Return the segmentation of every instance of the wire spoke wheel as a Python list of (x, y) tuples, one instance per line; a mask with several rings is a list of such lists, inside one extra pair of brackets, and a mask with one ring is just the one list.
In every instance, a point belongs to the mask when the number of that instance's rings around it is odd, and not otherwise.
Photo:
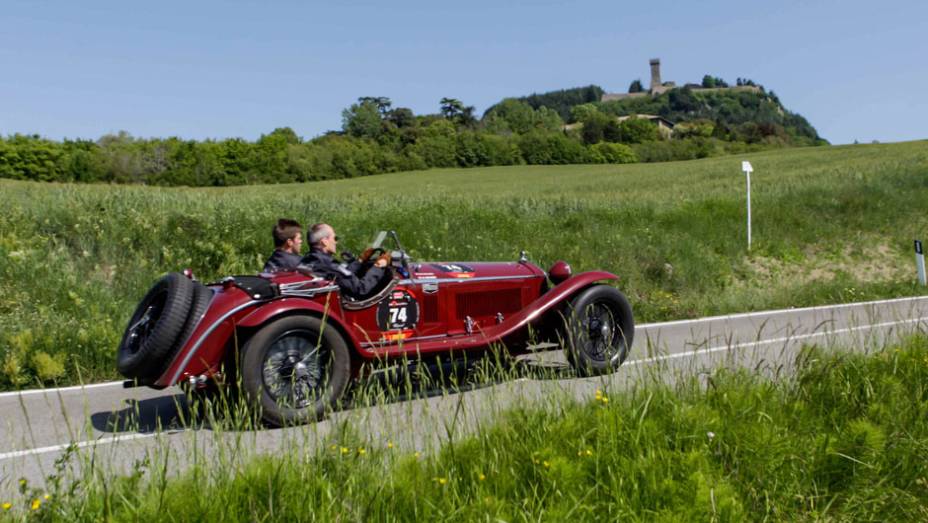
[(348, 347), (339, 330), (321, 318), (301, 315), (295, 315), (271, 321), (265, 325), (245, 343), (240, 366), (243, 392), (254, 407), (259, 408), (263, 421), (274, 426), (285, 426), (305, 423), (323, 418), (327, 412), (337, 408), (351, 377), (351, 359)]
[(270, 346), (265, 356), (262, 372), (265, 388), (273, 400), (282, 406), (294, 409), (302, 409), (312, 404), (324, 394), (326, 382), (328, 353), (321, 345), (318, 334), (302, 329), (287, 332), (278, 337)]
[(585, 331), (581, 341), (581, 348), (590, 358), (600, 361), (609, 361), (621, 348), (616, 345), (617, 327), (612, 311), (605, 305), (597, 302), (586, 308), (583, 313), (585, 317)]
[(623, 294), (616, 289), (605, 285), (594, 285), (581, 292), (572, 299), (567, 311), (565, 329), (563, 338), (568, 359), (580, 375), (594, 375), (612, 372), (625, 360), (632, 343), (634, 332), (634, 321), (631, 308)]
[(152, 299), (152, 302), (148, 305), (140, 318), (129, 326), (127, 330), (126, 349), (130, 354), (134, 354), (138, 352), (140, 348), (150, 337), (158, 319), (161, 315), (167, 299), (167, 291), (157, 293)]

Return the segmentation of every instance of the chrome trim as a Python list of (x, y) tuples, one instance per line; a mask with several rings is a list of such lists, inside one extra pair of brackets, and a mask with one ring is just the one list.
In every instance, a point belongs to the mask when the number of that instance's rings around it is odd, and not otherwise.
[(279, 284), (278, 286), (283, 293), (284, 290), (297, 289), (302, 289), (307, 285), (313, 283), (317, 283), (325, 280), (320, 277), (314, 277), (310, 280)]
[(311, 298), (318, 294), (330, 292), (338, 290), (338, 285), (331, 285), (320, 287), (303, 288), (308, 284), (323, 280), (321, 278), (303, 282), (299, 282), (279, 285), (280, 296)]
[(495, 276), (455, 278), (446, 278), (440, 279), (436, 278), (418, 279), (404, 279), (397, 282), (402, 285), (420, 284), (427, 283), (436, 283), (440, 284), (451, 283), (457, 283), (479, 281), (489, 281), (512, 280), (516, 280), (534, 278), (541, 278), (541, 275), (530, 275), (500, 276)]
[(355, 300), (345, 295), (341, 296), (342, 307), (346, 310), (361, 310), (370, 307), (384, 299), (389, 293), (393, 291), (397, 284), (397, 280), (391, 280), (382, 290), (371, 296), (363, 299)]
[(215, 329), (230, 317), (244, 309), (261, 302), (257, 300), (251, 300), (232, 309), (226, 313), (211, 325), (200, 337), (184, 358), (177, 370), (172, 377), (168, 386), (176, 384), (180, 376), (207, 337), (209, 337)]
[(450, 337), (448, 334), (439, 334), (437, 335), (422, 336), (393, 341), (391, 340), (381, 340), (374, 342), (362, 342), (359, 344), (363, 347), (371, 347), (389, 345), (396, 344), (399, 340), (404, 343), (425, 340)]

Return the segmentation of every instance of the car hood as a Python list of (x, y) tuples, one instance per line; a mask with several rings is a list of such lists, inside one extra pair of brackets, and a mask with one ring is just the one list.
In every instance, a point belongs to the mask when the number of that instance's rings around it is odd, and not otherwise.
[(530, 263), (510, 262), (454, 262), (436, 261), (434, 262), (419, 262), (411, 264), (411, 276), (416, 279), (444, 279), (493, 278), (542, 276), (545, 274), (539, 268)]

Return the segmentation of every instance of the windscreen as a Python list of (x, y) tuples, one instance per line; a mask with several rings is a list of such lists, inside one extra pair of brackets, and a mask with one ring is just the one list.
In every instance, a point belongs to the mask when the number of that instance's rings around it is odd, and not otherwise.
[(387, 235), (387, 231), (379, 231), (375, 236), (370, 248), (380, 248)]

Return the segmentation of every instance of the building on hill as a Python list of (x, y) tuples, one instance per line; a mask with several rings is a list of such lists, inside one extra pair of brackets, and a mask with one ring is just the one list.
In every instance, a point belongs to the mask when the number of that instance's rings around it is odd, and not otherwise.
[[(662, 81), (660, 67), (660, 58), (654, 58), (649, 61), (651, 77), (648, 91), (633, 93), (604, 93), (600, 101), (603, 102), (646, 96), (656, 96), (668, 91), (677, 87), (674, 81)], [(733, 91), (762, 92), (761, 87), (752, 85), (729, 87), (717, 87), (707, 88), (703, 87), (699, 84), (688, 83), (684, 86), (694, 91), (716, 92), (719, 91)]]

